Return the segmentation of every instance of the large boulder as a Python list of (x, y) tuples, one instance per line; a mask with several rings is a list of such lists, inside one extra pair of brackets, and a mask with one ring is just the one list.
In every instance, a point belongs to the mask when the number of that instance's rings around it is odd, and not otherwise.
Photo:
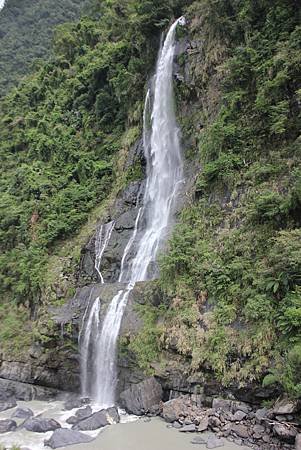
[(164, 420), (171, 423), (177, 421), (181, 416), (185, 416), (185, 397), (178, 397), (180, 398), (173, 399), (163, 403), (162, 416)]
[(22, 419), (27, 419), (33, 416), (34, 414), (32, 410), (28, 408), (24, 407), (22, 408), (17, 408), (13, 413), (11, 417), (13, 418)]
[(24, 426), (27, 431), (35, 432), (40, 433), (44, 433), (49, 431), (53, 431), (57, 429), (61, 428), (61, 426), (57, 421), (53, 419), (43, 418), (36, 418), (38, 417), (27, 420), (24, 425)]
[(110, 423), (107, 413), (106, 415), (106, 410), (102, 410), (97, 412), (96, 412), (89, 417), (85, 419), (74, 425), (73, 425), (72, 429), (74, 430), (83, 431), (89, 431), (98, 429), (111, 424)]
[(293, 400), (283, 399), (278, 401), (277, 401), (274, 406), (272, 412), (275, 415), (280, 415), (293, 414), (299, 411), (300, 409), (300, 402)]
[(154, 377), (152, 377), (132, 386), (120, 394), (120, 398), (121, 406), (125, 408), (129, 412), (138, 415), (142, 415), (151, 411), (153, 407), (159, 404), (162, 399), (162, 395), (163, 393), (161, 385), (156, 381)]
[(17, 426), (16, 422), (13, 420), (8, 419), (4, 420), (0, 420), (0, 434), (9, 432), (15, 430)]
[(44, 445), (54, 449), (82, 443), (89, 443), (95, 439), (78, 431), (62, 428), (55, 430), (50, 439), (44, 441)]
[(77, 411), (76, 411), (75, 415), (68, 418), (66, 422), (73, 425), (76, 424), (82, 420), (83, 420), (91, 416), (92, 414), (92, 409), (89, 405), (84, 408), (80, 409)]

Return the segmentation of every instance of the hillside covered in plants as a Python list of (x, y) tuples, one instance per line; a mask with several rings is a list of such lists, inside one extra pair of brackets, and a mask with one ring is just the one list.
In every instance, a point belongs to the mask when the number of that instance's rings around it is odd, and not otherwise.
[[(166, 251), (160, 257), (160, 277), (148, 289), (138, 311), (144, 326), (120, 341), (120, 352), (130, 357), (133, 367), (158, 376), (170, 365), (201, 382), (213, 378), (224, 387), (255, 384), (276, 387), (275, 392), (285, 391), (292, 397), (301, 398), (301, 139), (301, 6), (297, 0), (169, 0), (164, 2), (157, 0), (108, 0), (90, 3), (89, 14), (78, 21), (59, 26), (55, 31), (51, 58), (40, 65), (1, 101), (0, 116), (1, 193), (0, 240), (0, 340), (2, 353), (15, 352), (20, 356), (33, 342), (46, 340), (46, 328), (53, 329), (47, 308), (70, 300), (78, 286), (82, 250), (91, 237), (99, 220), (109, 215), (111, 204), (122, 190), (144, 175), (143, 161), (127, 166), (125, 162), (132, 148), (141, 136), (144, 98), (149, 80), (153, 73), (161, 34), (174, 18), (185, 15), (187, 24), (178, 33), (178, 51), (174, 78), (178, 122), (181, 128), (183, 150), (188, 168), (189, 190)], [(69, 279), (62, 295), (57, 295), (64, 277)], [(14, 0), (10, 0), (0, 16), (2, 22)], [(5, 78), (6, 87), (14, 79)]]
[(14, 86), (24, 75), (28, 74), (33, 64), (38, 64), (37, 59), (47, 59), (50, 53), (54, 29), (58, 24), (78, 19), (81, 11), (87, 2), (80, 0), (55, 1), (23, 0), (21, 2), (17, 0), (10, 0), (5, 2), (4, 7), (0, 14), (0, 96), (6, 94), (10, 88)]

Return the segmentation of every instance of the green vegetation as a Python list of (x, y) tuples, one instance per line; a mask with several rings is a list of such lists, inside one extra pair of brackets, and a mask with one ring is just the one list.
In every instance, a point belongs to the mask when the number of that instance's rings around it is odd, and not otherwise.
[(40, 0), (32, 2), (31, 0), (23, 0), (20, 2), (17, 0), (8, 0), (0, 14), (0, 96), (6, 94), (11, 87), (15, 86), (20, 79), (29, 72), (34, 63), (38, 65), (37, 59), (46, 59), (50, 52), (54, 27), (61, 23), (75, 20), (79, 17), (81, 9), (88, 2), (84, 0), (68, 0), (63, 2), (56, 0)]
[[(182, 355), (183, 360), (190, 363), (190, 370), (213, 373), (225, 385), (261, 380), (268, 373), (264, 383), (279, 382), (290, 395), (301, 397), (301, 228), (300, 101), (301, 45), (300, 8), (295, 1), (278, 0), (272, 4), (266, 1), (221, 1), (199, 0), (192, 5), (190, 13), (194, 20), (193, 38), (204, 37), (205, 46), (203, 64), (198, 62), (192, 87), (178, 86), (179, 119), (182, 124), (185, 137), (193, 140), (199, 148), (199, 158), (202, 168), (197, 177), (194, 199), (185, 209), (171, 240), (168, 254), (162, 256), (160, 286), (164, 297), (170, 297), (169, 306), (160, 321), (160, 342), (163, 350)], [(194, 93), (204, 92), (202, 102), (207, 108), (198, 113), (191, 108), (191, 117), (181, 117), (182, 102), (190, 103)], [(221, 86), (218, 102), (212, 92), (211, 80), (219, 78)], [(138, 352), (138, 359), (151, 364), (152, 356), (146, 349), (143, 358)], [(193, 56), (185, 62), (194, 67)], [(200, 120), (206, 126), (197, 132)]]
[[(1, 101), (0, 122), (0, 133), (2, 170), (0, 180), (1, 202), (0, 231), (0, 287), (1, 303), (9, 303), (26, 306), (35, 318), (38, 304), (49, 301), (48, 280), (62, 275), (56, 271), (58, 264), (56, 255), (60, 254), (64, 242), (80, 233), (81, 227), (91, 219), (91, 211), (103, 209), (103, 204), (124, 184), (141, 176), (139, 167), (124, 171), (123, 163), (127, 150), (140, 134), (144, 92), (144, 87), (153, 68), (160, 39), (160, 32), (174, 13), (178, 14), (183, 0), (172, 0), (163, 4), (157, 0), (138, 2), (132, 0), (125, 3), (110, 0), (91, 2), (91, 16), (83, 17), (79, 22), (62, 24), (55, 30), (53, 42), (53, 54), (49, 60), (39, 65), (34, 73), (26, 78)], [(1, 15), (2, 21), (6, 16), (15, 3), (11, 0)], [(70, 273), (74, 272), (77, 259), (62, 269)], [(31, 9), (26, 3), (30, 16), (35, 17), (37, 4)], [(79, 258), (80, 247), (71, 250)]]
[[(158, 0), (95, 1), (91, 2), (91, 14), (77, 22), (59, 26), (55, 31), (53, 56), (42, 64), (1, 102), (0, 131), (2, 169), (1, 178), (0, 257), (1, 341), (18, 340), (17, 330), (26, 328), (28, 309), (35, 316), (38, 305), (46, 305), (52, 298), (47, 289), (63, 273), (74, 274), (81, 246), (93, 228), (96, 218), (105, 213), (120, 188), (142, 176), (140, 164), (123, 170), (128, 150), (140, 135), (144, 93), (147, 80), (153, 69), (161, 30), (165, 28), (172, 16), (179, 16), (184, 8), (189, 24), (180, 34), (188, 33), (194, 48), (179, 57), (179, 71), (185, 74), (176, 81), (178, 115), (187, 149), (187, 159), (200, 169), (196, 174), (196, 182), (170, 241), (168, 252), (160, 258), (161, 276), (152, 295), (139, 309), (145, 328), (121, 344), (121, 352), (130, 351), (140, 367), (148, 373), (154, 373), (154, 360), (181, 360), (190, 371), (214, 376), (224, 385), (263, 381), (264, 386), (277, 382), (292, 396), (301, 397), (301, 170), (300, 159), (301, 49), (300, 4), (294, 0), (207, 0), (162, 2)], [(40, 331), (46, 317), (33, 333), (42, 341), (48, 337)], [(67, 262), (60, 259), (72, 254)]]

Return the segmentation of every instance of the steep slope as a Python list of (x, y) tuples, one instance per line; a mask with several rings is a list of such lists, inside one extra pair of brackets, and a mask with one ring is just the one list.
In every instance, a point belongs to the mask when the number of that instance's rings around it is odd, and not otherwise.
[[(160, 33), (172, 16), (187, 15), (187, 27), (178, 31), (177, 60), (175, 66), (178, 118), (183, 134), (183, 146), (188, 170), (186, 203), (166, 254), (161, 256), (161, 278), (141, 291), (137, 301), (131, 302), (120, 340), (120, 364), (123, 378), (129, 375), (130, 382), (154, 373), (167, 391), (193, 392), (211, 388), (213, 393), (230, 388), (235, 392), (246, 386), (272, 383), (273, 387), (259, 395), (269, 397), (284, 389), (292, 396), (301, 397), (301, 329), (301, 259), (300, 236), (301, 196), (300, 139), (301, 39), (299, 2), (292, 0), (265, 1), (201, 0), (192, 3), (146, 1), (108, 2), (93, 5), (101, 20), (83, 19), (78, 23), (62, 27), (55, 40), (55, 59), (47, 63), (1, 103), (0, 134), (5, 171), (1, 178), (3, 213), (1, 219), (1, 324), (0, 335), (3, 354), (11, 354), (24, 344), (27, 350), (33, 342), (44, 347), (45, 354), (55, 355), (68, 347), (72, 355), (69, 371), (77, 371), (77, 334), (84, 308), (96, 279), (93, 266), (96, 224), (123, 215), (112, 237), (112, 246), (105, 262), (106, 278), (116, 282), (120, 255), (118, 244), (123, 231), (131, 228), (131, 210), (139, 192), (134, 182), (144, 176), (140, 160), (127, 164), (133, 152), (138, 151), (145, 86), (154, 66)], [(62, 303), (66, 316), (51, 321), (47, 305)], [(30, 305), (35, 333), (20, 333), (30, 325), (26, 319)], [(103, 293), (104, 307), (111, 297), (114, 286)], [(78, 292), (70, 303), (65, 303), (79, 286), (90, 284)], [(64, 344), (56, 323), (63, 324)]]
[[(190, 26), (190, 49), (179, 59), (178, 90), (178, 107), (185, 140), (193, 158), (200, 163), (200, 171), (195, 183), (195, 191), (170, 242), (170, 250), (161, 260), (161, 277), (157, 287), (163, 300), (160, 310), (150, 305), (145, 308), (145, 327), (130, 344), (129, 349), (135, 353), (141, 367), (168, 379), (172, 371), (184, 372), (184, 391), (189, 375), (195, 384), (212, 381), (212, 375), (223, 386), (237, 387), (264, 380), (264, 385), (281, 386), (293, 396), (301, 396), (301, 287), (301, 209), (300, 122), (301, 52), (300, 5), (293, 1), (259, 2), (212, 2), (205, 0), (195, 2), (189, 10)], [(160, 369), (154, 362), (157, 358), (161, 359)]]
[(61, 23), (75, 20), (79, 17), (81, 9), (87, 2), (84, 0), (51, 1), (29, 0), (18, 1), (14, 0), (7, 0), (3, 9), (0, 14), (0, 96), (4, 95), (11, 87), (15, 86), (20, 79), (29, 72), (34, 60), (38, 58), (46, 59), (50, 53), (54, 27)]

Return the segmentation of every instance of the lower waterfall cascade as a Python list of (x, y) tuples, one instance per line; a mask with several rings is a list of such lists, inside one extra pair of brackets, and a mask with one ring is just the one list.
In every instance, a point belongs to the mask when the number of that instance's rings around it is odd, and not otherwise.
[[(175, 114), (173, 86), (173, 64), (175, 52), (175, 38), (177, 26), (185, 24), (185, 18), (181, 17), (172, 24), (159, 53), (152, 91), (148, 91), (145, 100), (143, 123), (143, 142), (147, 175), (142, 207), (137, 207), (137, 214), (133, 232), (125, 248), (121, 262), (119, 282), (126, 283), (126, 287), (120, 290), (111, 301), (102, 324), (99, 319), (100, 307), (99, 298), (89, 300), (83, 320), (79, 339), (81, 358), (81, 375), (82, 395), (91, 395), (95, 402), (103, 407), (109, 407), (115, 405), (115, 393), (117, 382), (117, 342), (124, 311), (130, 294), (136, 282), (154, 279), (154, 269), (158, 252), (166, 240), (173, 218), (177, 196), (183, 180), (183, 165), (180, 142), (180, 131), (177, 125)], [(100, 270), (102, 256), (109, 241), (114, 225), (114, 220), (99, 229), (95, 244), (96, 252), (95, 266), (101, 282), (105, 283)], [(132, 251), (135, 251), (131, 261), (126, 262)], [(139, 226), (142, 221), (144, 225), (143, 230), (139, 230)]]

